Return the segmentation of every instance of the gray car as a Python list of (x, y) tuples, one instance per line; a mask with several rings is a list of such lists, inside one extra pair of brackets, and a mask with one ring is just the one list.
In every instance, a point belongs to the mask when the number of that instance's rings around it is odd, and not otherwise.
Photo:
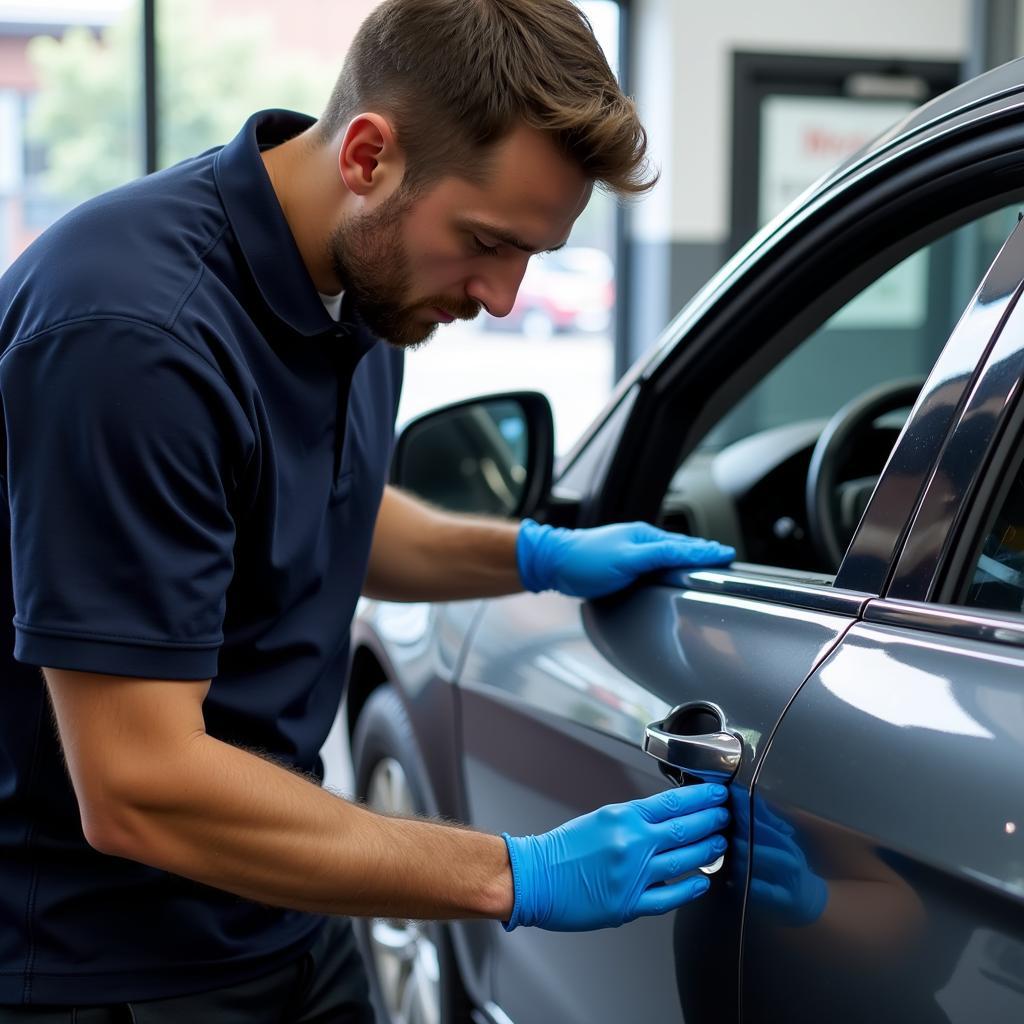
[(661, 574), (611, 598), (589, 603), (551, 593), (442, 605), (368, 604), (356, 624), (347, 709), (359, 795), (381, 809), (444, 815), (486, 830), (537, 834), (591, 808), (707, 777), (728, 779), (733, 817), (729, 851), (705, 898), (673, 914), (591, 934), (563, 935), (525, 928), (506, 935), (497, 922), (364, 922), (375, 983), (393, 1024), (465, 1021), (499, 1024), (847, 1022), (1024, 1022), (1024, 306), (1024, 228), (1024, 63), (1014, 62), (926, 104), (837, 170), (761, 231), (676, 318), (653, 355), (633, 368), (574, 451), (553, 467), (551, 411), (540, 395), (505, 395), (449, 407), (409, 424), (397, 445), (393, 480), (447, 507), (577, 526), (641, 519), (735, 545), (740, 559), (729, 569)]

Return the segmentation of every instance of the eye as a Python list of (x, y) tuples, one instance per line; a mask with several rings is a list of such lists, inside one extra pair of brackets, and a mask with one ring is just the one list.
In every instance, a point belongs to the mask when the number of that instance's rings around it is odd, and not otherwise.
[(482, 255), (496, 255), (500, 246), (489, 246), (482, 241), (479, 237), (471, 234), (472, 244), (474, 251)]

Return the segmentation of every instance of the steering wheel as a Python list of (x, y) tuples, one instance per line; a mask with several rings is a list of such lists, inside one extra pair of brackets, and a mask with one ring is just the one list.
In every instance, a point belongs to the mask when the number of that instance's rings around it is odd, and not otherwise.
[(813, 450), (807, 477), (806, 492), (807, 519), (810, 535), (819, 554), (832, 571), (837, 571), (843, 557), (845, 543), (840, 540), (839, 523), (852, 521), (855, 527), (873, 489), (876, 478), (867, 479), (841, 496), (837, 484), (837, 474), (855, 447), (863, 432), (881, 416), (914, 403), (924, 383), (923, 378), (911, 378), (886, 383), (861, 394), (842, 407), (827, 423)]

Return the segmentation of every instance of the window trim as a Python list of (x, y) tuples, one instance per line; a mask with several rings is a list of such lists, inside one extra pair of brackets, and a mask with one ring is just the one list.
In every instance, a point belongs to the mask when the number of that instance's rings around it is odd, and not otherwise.
[(737, 563), (728, 569), (716, 570), (712, 569), (666, 572), (660, 581), (674, 588), (706, 593), (713, 593), (741, 599), (762, 601), (819, 612), (835, 614), (856, 619), (860, 618), (874, 595), (835, 588), (817, 574), (794, 571), (790, 573), (783, 569), (771, 570), (767, 567)]
[[(972, 492), (964, 495), (958, 512), (959, 526), (944, 559), (938, 564), (930, 590), (930, 600), (935, 604), (980, 613), (1007, 614), (1024, 629), (1024, 613), (1006, 613), (967, 603), (967, 597), (983, 547), (1019, 473), (1024, 471), (1024, 452), (1019, 448), (1024, 432), (1024, 345), (1017, 353), (1020, 373), (1005, 400), (1003, 418), (993, 426), (993, 437), (983, 460), (984, 464)], [(1017, 318), (1024, 317), (1024, 307), (1015, 311)]]
[(868, 601), (861, 618), (866, 622), (946, 635), (958, 638), (1019, 647), (1024, 646), (1024, 618), (1003, 614), (997, 611), (897, 599), (885, 598)]
[(1024, 382), (1024, 303), (1024, 223), (1019, 223), (985, 277), (1003, 277), (1003, 289), (1013, 289), (1009, 310), (1001, 319), (988, 350), (930, 474), (901, 549), (885, 596), (892, 599), (955, 606), (984, 538), (983, 523), (990, 523), (993, 493), (998, 490), (1007, 461), (1012, 455), (1012, 441), (1019, 437), (1024, 410), (1020, 397)]

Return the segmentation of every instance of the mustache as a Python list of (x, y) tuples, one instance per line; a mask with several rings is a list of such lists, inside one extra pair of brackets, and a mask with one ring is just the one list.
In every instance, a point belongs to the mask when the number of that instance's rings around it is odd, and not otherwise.
[(431, 296), (416, 303), (417, 307), (428, 306), (440, 309), (457, 319), (469, 321), (475, 319), (482, 311), (482, 304), (474, 300), (466, 299), (455, 299), (443, 296)]

